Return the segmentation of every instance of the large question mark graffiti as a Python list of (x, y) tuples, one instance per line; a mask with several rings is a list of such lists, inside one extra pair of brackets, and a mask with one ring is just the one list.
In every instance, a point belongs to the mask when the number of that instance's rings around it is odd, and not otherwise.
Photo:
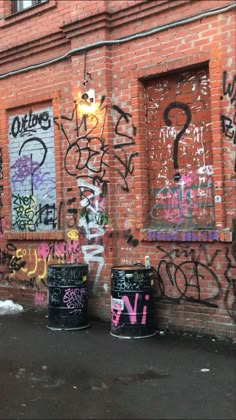
[(188, 105), (180, 102), (173, 102), (168, 105), (164, 111), (163, 116), (163, 118), (168, 127), (172, 126), (172, 123), (168, 116), (171, 109), (178, 108), (184, 111), (184, 112), (186, 116), (186, 121), (182, 129), (176, 136), (174, 140), (173, 160), (174, 168), (177, 169), (179, 168), (178, 161), (178, 144), (181, 137), (184, 132), (185, 132), (191, 121), (191, 113), (190, 109)]
[[(42, 166), (45, 161), (47, 153), (47, 148), (45, 144), (40, 138), (36, 137), (32, 137), (32, 138), (25, 140), (21, 146), (20, 150), (19, 151), (19, 155), (21, 155), (21, 152), (25, 145), (30, 142), (30, 143), (34, 141), (37, 142), (39, 142), (42, 146), (44, 150), (44, 152), (41, 161), (38, 165), (33, 168), (32, 166), (31, 175), (31, 184), (32, 196), (33, 194), (33, 182), (34, 172), (35, 172)], [(32, 153), (31, 155), (31, 163), (32, 161)], [(37, 150), (36, 148), (36, 152), (38, 152)]]

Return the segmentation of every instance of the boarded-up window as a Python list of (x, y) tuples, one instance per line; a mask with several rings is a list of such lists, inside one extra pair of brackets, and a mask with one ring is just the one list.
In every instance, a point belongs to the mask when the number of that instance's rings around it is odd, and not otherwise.
[(46, 231), (55, 229), (57, 224), (56, 209), (56, 186), (55, 165), (54, 142), (54, 132), (52, 106), (46, 108), (13, 115), (9, 117), (9, 144), (10, 166), (11, 198), (11, 210), (12, 230), (29, 232), (40, 231)]
[(157, 228), (193, 229), (198, 228), (214, 228), (213, 182), (211, 121), (210, 106), (210, 89), (208, 69), (204, 67), (199, 69), (185, 71), (147, 80), (145, 84), (146, 100), (146, 114), (149, 166), (150, 225)]

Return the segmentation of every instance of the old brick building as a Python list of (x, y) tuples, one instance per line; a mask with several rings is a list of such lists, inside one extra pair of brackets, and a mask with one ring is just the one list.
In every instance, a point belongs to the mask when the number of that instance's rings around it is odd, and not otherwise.
[[(235, 150), (236, 140), (235, 2), (231, 0), (206, 1), (182, 0), (65, 1), (61, 0), (0, 0), (0, 285), (0, 299), (10, 298), (24, 304), (47, 306), (47, 272), (49, 264), (86, 263), (89, 267), (89, 310), (91, 315), (106, 320), (112, 319), (115, 326), (119, 325), (119, 317), (125, 305), (132, 324), (145, 323), (145, 308), (137, 306), (138, 290), (133, 299), (124, 293), (111, 301), (111, 267), (143, 264), (148, 255), (155, 272), (155, 320), (159, 328), (189, 330), (235, 339), (236, 303), (236, 172)], [(74, 295), (74, 308), (81, 297)]]

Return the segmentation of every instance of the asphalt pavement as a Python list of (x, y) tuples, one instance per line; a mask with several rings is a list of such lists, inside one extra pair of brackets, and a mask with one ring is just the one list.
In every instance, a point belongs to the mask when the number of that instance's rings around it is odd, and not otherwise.
[(26, 310), (18, 314), (0, 316), (0, 420), (19, 419), (215, 419), (236, 419), (236, 344), (229, 341), (219, 340), (213, 337), (204, 337), (188, 334), (159, 331), (151, 337), (133, 338), (114, 337), (110, 333), (110, 324), (90, 320), (90, 326), (82, 329), (71, 331), (47, 329), (47, 313), (42, 311)]

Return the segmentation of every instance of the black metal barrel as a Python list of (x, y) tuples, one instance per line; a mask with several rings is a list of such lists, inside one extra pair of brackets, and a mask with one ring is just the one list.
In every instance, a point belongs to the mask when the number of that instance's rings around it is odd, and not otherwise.
[(48, 291), (48, 323), (47, 327), (51, 329), (56, 329), (73, 330), (85, 328), (89, 326), (88, 317), (88, 264), (56, 264), (48, 266), (48, 275), (47, 279)]
[(140, 338), (149, 337), (156, 334), (154, 323), (153, 310), (154, 312), (153, 301), (153, 288), (154, 278), (152, 268), (148, 269), (142, 266), (134, 265), (132, 266), (119, 266), (111, 268), (111, 330), (110, 334), (113, 336), (123, 338)]

